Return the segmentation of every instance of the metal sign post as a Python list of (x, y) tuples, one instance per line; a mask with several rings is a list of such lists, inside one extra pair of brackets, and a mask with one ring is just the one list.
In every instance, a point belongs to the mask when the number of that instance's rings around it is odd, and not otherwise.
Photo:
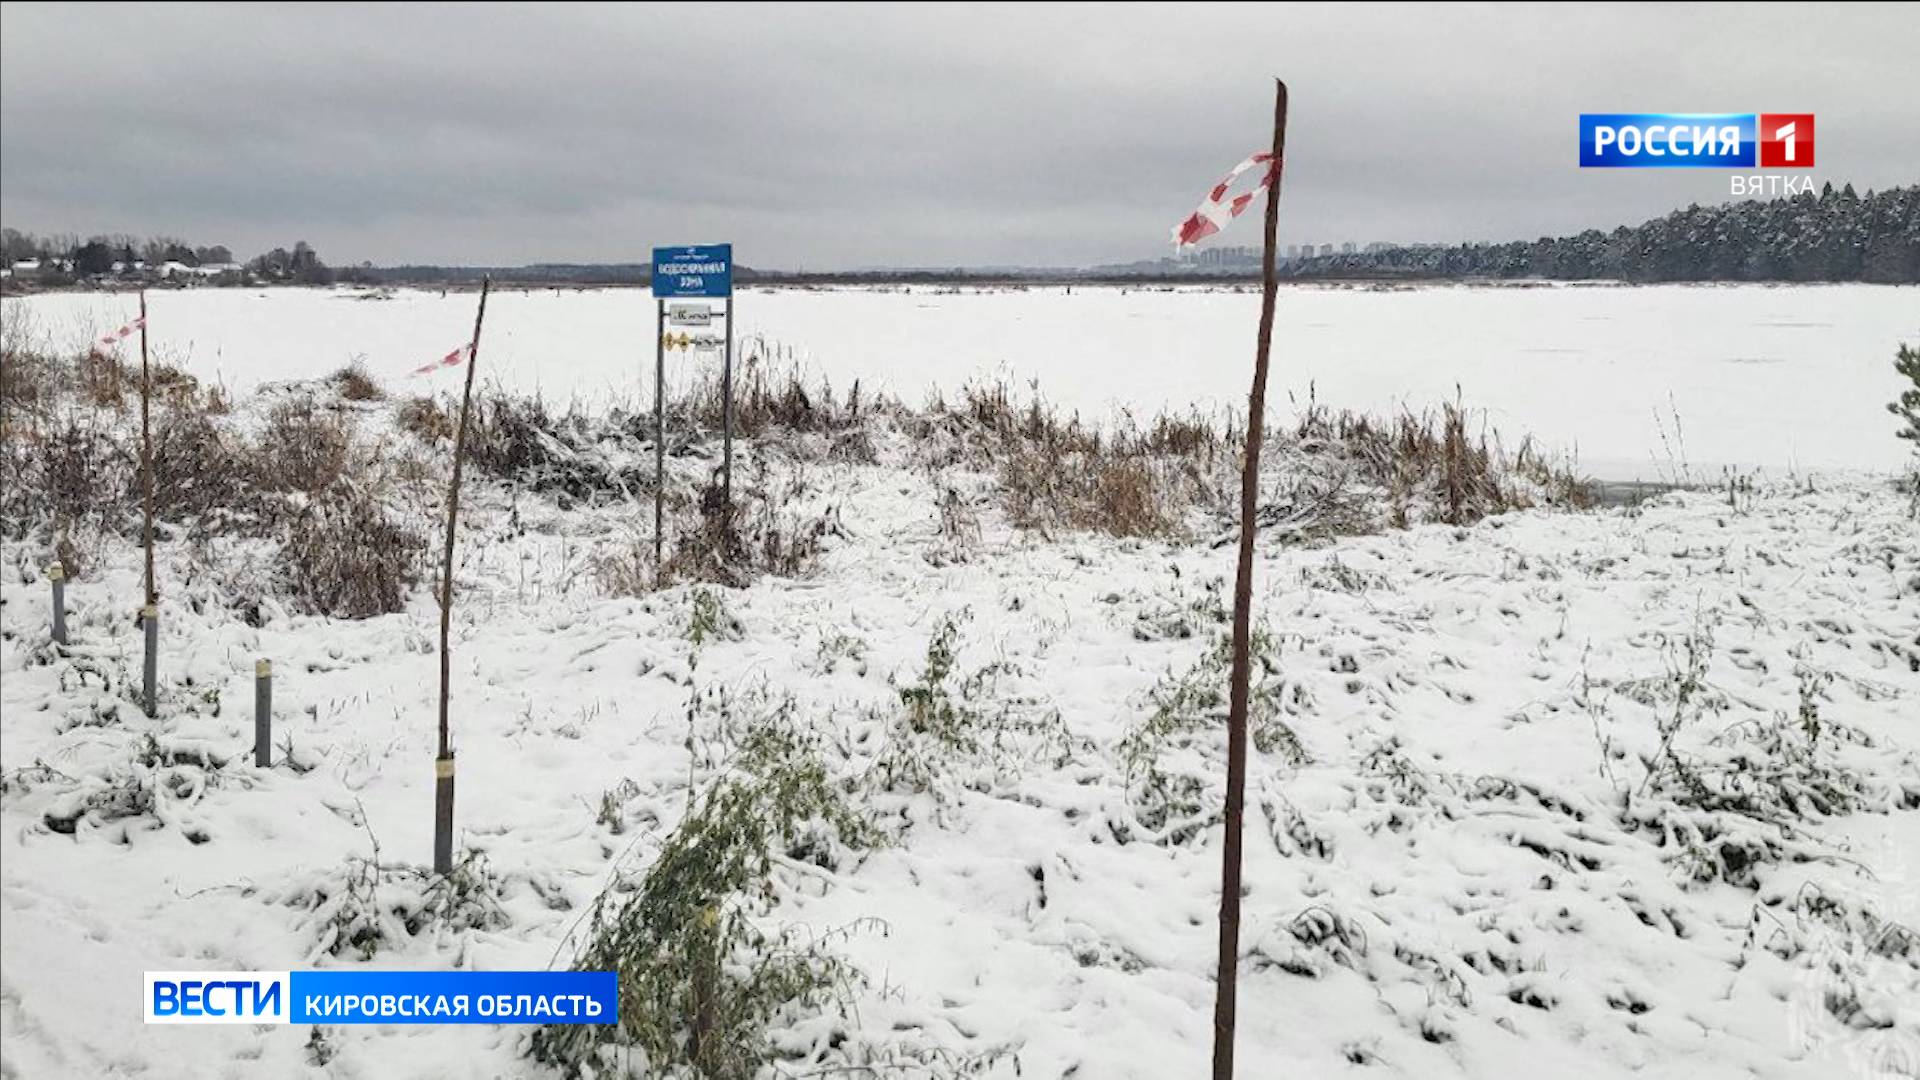
[(663, 563), (664, 438), (664, 372), (665, 326), (664, 301), (657, 300), (655, 407), (656, 483), (654, 515), (654, 547), (656, 579), (661, 579)]
[(729, 291), (725, 313), (725, 348), (723, 366), (723, 444), (722, 507), (726, 516), (725, 521), (730, 525), (732, 508), (731, 491), (731, 471), (733, 416), (734, 405), (732, 380), (733, 372), (734, 314), (735, 303)]
[[(666, 324), (669, 315), (667, 299), (723, 299), (726, 325), (722, 382), (723, 400), (723, 450), (722, 499), (726, 512), (731, 512), (731, 472), (733, 413), (732, 368), (734, 325), (734, 302), (732, 298), (732, 252), (730, 244), (656, 247), (653, 251), (652, 289), (657, 305), (656, 443), (656, 505), (655, 544), (657, 565), (661, 555), (661, 501), (664, 484), (664, 433), (660, 401), (663, 396), (664, 351), (667, 346)], [(699, 306), (675, 304), (672, 315), (675, 326), (703, 326), (709, 323), (712, 313)]]

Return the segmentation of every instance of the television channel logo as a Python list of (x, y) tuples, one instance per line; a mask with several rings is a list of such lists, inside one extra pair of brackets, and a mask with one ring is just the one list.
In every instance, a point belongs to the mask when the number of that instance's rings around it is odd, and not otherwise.
[(151, 1024), (269, 1024), (289, 1022), (291, 998), (291, 972), (145, 972), (145, 1022)]
[(148, 1024), (610, 1024), (618, 1022), (618, 981), (612, 971), (393, 971), (340, 969), (319, 971), (235, 972), (145, 972), (143, 1017)]
[(1677, 113), (1581, 114), (1579, 119), (1580, 144), (1579, 163), (1582, 168), (1812, 168), (1815, 164), (1814, 114), (1683, 114)]

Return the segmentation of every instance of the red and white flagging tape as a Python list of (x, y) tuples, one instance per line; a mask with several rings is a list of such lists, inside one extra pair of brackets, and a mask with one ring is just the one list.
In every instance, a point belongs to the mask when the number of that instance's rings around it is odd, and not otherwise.
[(473, 347), (470, 343), (461, 346), (450, 352), (438, 360), (415, 369), (412, 374), (416, 376), (430, 374), (443, 368), (457, 367), (471, 355)]
[[(1238, 164), (1227, 176), (1214, 186), (1195, 212), (1172, 230), (1175, 247), (1186, 247), (1220, 231), (1247, 208), (1258, 193), (1272, 185), (1279, 175), (1281, 163), (1269, 152), (1257, 152)], [(1228, 200), (1227, 193), (1236, 179), (1259, 164), (1268, 164), (1258, 183), (1248, 191)]]
[[(415, 369), (413, 375), (425, 375), (444, 368), (457, 367), (471, 355), (473, 347), (470, 343), (454, 349), (438, 360)], [(129, 337), (137, 330), (145, 326), (146, 322), (143, 316), (99, 338), (99, 345), (111, 346)]]
[(99, 343), (104, 346), (110, 346), (125, 339), (144, 326), (146, 321), (144, 317), (139, 317), (100, 338)]

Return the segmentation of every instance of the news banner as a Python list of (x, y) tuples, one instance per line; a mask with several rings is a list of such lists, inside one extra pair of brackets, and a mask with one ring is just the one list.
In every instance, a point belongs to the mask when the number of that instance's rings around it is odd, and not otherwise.
[(233, 972), (145, 972), (145, 1021), (152, 1024), (609, 1024), (617, 1022), (617, 975), (612, 972), (353, 971)]
[[(1815, 116), (1811, 113), (1584, 113), (1579, 115), (1579, 164), (1581, 168), (1813, 169), (1815, 162)], [(1797, 195), (1814, 191), (1813, 177), (1802, 173), (1754, 173), (1730, 177), (1730, 194), (1736, 197)]]

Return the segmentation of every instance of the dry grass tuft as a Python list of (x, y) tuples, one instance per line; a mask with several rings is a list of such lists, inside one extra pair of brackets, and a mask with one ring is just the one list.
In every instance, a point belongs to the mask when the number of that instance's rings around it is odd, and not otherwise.
[[(235, 522), (234, 510), (255, 511), (257, 454), (218, 425), (207, 410), (176, 406), (161, 409), (153, 426), (154, 513), (159, 520), (190, 520), (202, 531), (231, 527)], [(141, 497), (137, 473), (130, 480), (128, 499), (135, 502)]]
[(1438, 411), (1406, 412), (1385, 421), (1348, 411), (1334, 411), (1311, 400), (1297, 421), (1291, 445), (1304, 455), (1336, 457), (1353, 471), (1349, 482), (1386, 492), (1390, 526), (1402, 527), (1421, 520), (1463, 525), (1497, 513), (1543, 504), (1584, 507), (1592, 504), (1589, 486), (1565, 467), (1544, 457), (1525, 439), (1511, 460), (1491, 443), (1485, 430), (1470, 432), (1469, 412), (1458, 403), (1446, 403)]
[(344, 480), (316, 493), (291, 524), (284, 552), (296, 599), (314, 613), (343, 618), (365, 618), (402, 610), (410, 587), (417, 581), (426, 550), (424, 537), (389, 520), (377, 490)]
[(4, 490), (0, 492), (0, 507), (10, 535), (23, 540), (38, 522), (50, 521), (61, 536), (81, 531), (121, 532), (135, 504), (128, 494), (136, 489), (137, 466), (134, 456), (97, 414), (74, 412), (51, 424), (24, 429), (6, 438)]
[(355, 359), (352, 363), (337, 370), (329, 378), (329, 382), (335, 387), (341, 398), (351, 401), (370, 402), (385, 400), (387, 395), (366, 367), (362, 359)]
[(51, 355), (33, 350), (0, 348), (0, 419), (9, 424), (17, 423), (25, 416), (44, 416), (49, 413), (66, 374), (63, 365)]
[(408, 399), (400, 404), (396, 411), (396, 424), (403, 430), (430, 445), (452, 439), (456, 433), (454, 417), (432, 397), (418, 396)]
[(285, 400), (271, 407), (261, 436), (258, 454), (258, 483), (270, 490), (315, 493), (327, 488), (339, 480), (349, 463), (353, 436), (347, 419), (341, 412), (321, 407), (308, 395)]
[(783, 513), (772, 499), (751, 495), (730, 516), (708, 500), (691, 526), (675, 533), (665, 566), (662, 583), (705, 582), (743, 588), (761, 575), (800, 577), (812, 571), (824, 549), (827, 538), (843, 534), (836, 509), (817, 516)]
[(1097, 531), (1120, 537), (1181, 537), (1187, 533), (1189, 512), (1218, 503), (1221, 491), (1217, 469), (1223, 437), (1211, 422), (1199, 416), (1159, 416), (1143, 430), (1127, 415), (1105, 430), (1051, 407), (1036, 391), (1026, 405), (1019, 404), (1005, 382), (967, 385), (953, 407), (938, 397), (906, 424), (923, 466), (935, 471), (956, 467), (996, 474), (1002, 503), (1015, 526), (1044, 532), (1056, 529)]
[(1162, 459), (1104, 451), (1084, 451), (1058, 457), (1028, 443), (1010, 446), (1000, 465), (999, 481), (1006, 510), (1015, 526), (1044, 532), (1056, 528), (1103, 532), (1116, 537), (1173, 537), (1182, 534), (1184, 513), (1193, 503), (1190, 490), (1179, 481), (1179, 465)]
[[(864, 396), (858, 380), (843, 397), (825, 381), (809, 387), (798, 365), (777, 367), (760, 352), (749, 350), (736, 371), (734, 383), (734, 430), (737, 438), (761, 438), (779, 433), (853, 437), (863, 434), (867, 419), (896, 407), (890, 400)], [(679, 401), (670, 401), (668, 411), (678, 424), (692, 424), (714, 432), (724, 429), (724, 385), (719, 372), (703, 373)], [(863, 438), (832, 443), (843, 457), (859, 458)]]

